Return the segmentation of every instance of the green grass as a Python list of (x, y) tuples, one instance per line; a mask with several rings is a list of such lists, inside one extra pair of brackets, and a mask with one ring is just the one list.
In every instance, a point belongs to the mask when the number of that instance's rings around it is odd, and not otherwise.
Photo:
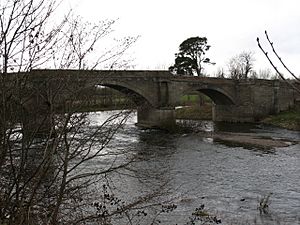
[(181, 102), (198, 102), (199, 100), (199, 95), (185, 95), (180, 98)]
[(201, 102), (206, 103), (210, 103), (211, 101), (211, 99), (207, 96), (203, 94), (188, 94), (190, 95), (185, 95), (181, 96), (180, 101), (182, 104), (186, 104), (190, 105), (195, 104), (199, 104)]
[(300, 130), (300, 108), (298, 105), (298, 107), (292, 110), (287, 111), (279, 113), (280, 114), (270, 116), (264, 119), (262, 122), (273, 125), (289, 129), (294, 130)]

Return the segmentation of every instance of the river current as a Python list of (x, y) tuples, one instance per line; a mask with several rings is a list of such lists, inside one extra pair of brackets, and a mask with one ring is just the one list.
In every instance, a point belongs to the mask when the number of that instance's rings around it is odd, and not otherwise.
[[(133, 198), (141, 194), (150, 192), (163, 185), (169, 192), (164, 198), (177, 205), (176, 209), (169, 214), (161, 216), (161, 224), (185, 224), (195, 208), (204, 205), (206, 210), (229, 224), (300, 224), (300, 132), (292, 131), (259, 124), (216, 124), (211, 121), (196, 121), (188, 122), (194, 129), (209, 133), (219, 130), (229, 132), (253, 133), (270, 138), (284, 138), (291, 141), (299, 142), (288, 147), (274, 148), (263, 148), (222, 142), (189, 130), (185, 132), (172, 133), (151, 129), (142, 129), (136, 126), (136, 115), (132, 114), (131, 118), (127, 121), (123, 128), (119, 130), (109, 144), (108, 149), (123, 149), (130, 154), (138, 156), (139, 160), (134, 166), (137, 179), (130, 176), (117, 174), (114, 180), (116, 186), (122, 190), (127, 199)], [(104, 119), (113, 112), (96, 112), (89, 115), (93, 126), (101, 125)], [(258, 210), (259, 200), (270, 194), (268, 214), (261, 215)], [(150, 176), (140, 176), (146, 173)]]

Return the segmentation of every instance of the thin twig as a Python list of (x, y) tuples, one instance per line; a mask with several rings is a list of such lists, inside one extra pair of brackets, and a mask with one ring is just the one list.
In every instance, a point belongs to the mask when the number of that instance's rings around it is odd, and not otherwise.
[(268, 60), (269, 62), (276, 72), (282, 79), (283, 80), (289, 85), (296, 91), (300, 93), (300, 90), (293, 84), (287, 80), (285, 78), (275, 65), (273, 63), (269, 57), (268, 54), (268, 52), (267, 52), (263, 49), (261, 45), (258, 36), (257, 39), (258, 46), (264, 54)]
[(300, 81), (299, 77), (298, 79), (297, 77), (285, 64), (282, 60), (281, 58), (277, 53), (274, 47), (273, 42), (271, 42), (267, 33), (267, 31), (265, 31), (265, 34), (268, 41), (271, 46), (274, 53), (284, 67), (297, 81)]

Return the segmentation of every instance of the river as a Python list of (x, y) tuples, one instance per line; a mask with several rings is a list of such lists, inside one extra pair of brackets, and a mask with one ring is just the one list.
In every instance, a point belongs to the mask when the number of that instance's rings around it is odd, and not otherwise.
[[(211, 121), (196, 121), (188, 122), (195, 132), (188, 130), (184, 132), (170, 133), (158, 130), (142, 129), (135, 126), (137, 115), (133, 114), (122, 129), (116, 134), (109, 144), (108, 149), (125, 149), (133, 155), (137, 155), (140, 160), (134, 164), (136, 177), (140, 177), (138, 173), (150, 175), (137, 180), (131, 176), (123, 176), (117, 175), (114, 181), (116, 186), (121, 188), (127, 198), (133, 198), (140, 194), (150, 192), (161, 185), (165, 184), (165, 188), (169, 190), (170, 194), (162, 198), (169, 199), (178, 206), (172, 213), (161, 216), (161, 224), (185, 224), (195, 208), (203, 204), (209, 213), (215, 215), (226, 224), (247, 224), (245, 222), (261, 224), (300, 224), (300, 132), (292, 131), (259, 124), (217, 124)], [(257, 134), (261, 136), (274, 139), (283, 138), (289, 141), (295, 141), (299, 143), (286, 147), (264, 148), (214, 140), (198, 131), (213, 133), (217, 131), (228, 132), (236, 132), (250, 134)], [(94, 126), (101, 125), (103, 119), (114, 112), (93, 112), (89, 116)], [(259, 199), (270, 194), (269, 213), (261, 215), (258, 209)]]

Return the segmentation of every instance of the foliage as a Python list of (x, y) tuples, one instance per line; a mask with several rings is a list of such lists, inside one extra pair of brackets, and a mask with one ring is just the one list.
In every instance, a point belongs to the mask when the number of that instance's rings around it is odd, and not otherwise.
[(179, 51), (175, 56), (175, 64), (168, 69), (176, 74), (184, 75), (188, 75), (191, 76), (195, 74), (198, 76), (200, 76), (202, 72), (203, 68), (202, 64), (204, 63), (215, 64), (211, 62), (209, 58), (205, 57), (206, 52), (210, 49), (211, 46), (207, 44), (207, 38), (205, 37), (191, 37), (182, 42), (179, 47)]

